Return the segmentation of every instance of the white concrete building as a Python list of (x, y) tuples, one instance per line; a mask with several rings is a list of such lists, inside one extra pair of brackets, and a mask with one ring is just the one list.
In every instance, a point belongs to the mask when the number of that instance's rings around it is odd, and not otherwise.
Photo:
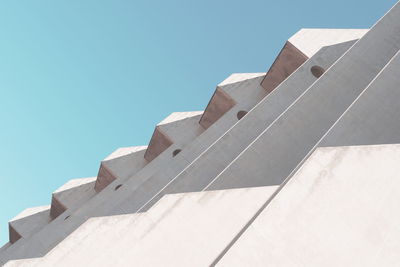
[(148, 146), (120, 148), (101, 162), (97, 177), (71, 180), (53, 193), (50, 206), (27, 209), (9, 222), (10, 241), (0, 248), (0, 264), (7, 266), (311, 266), (399, 266), (400, 258), (400, 163), (400, 31), (400, 2), (369, 29), (302, 29), (288, 40), (267, 73), (234, 73), (219, 84), (205, 110), (173, 113), (157, 125)]

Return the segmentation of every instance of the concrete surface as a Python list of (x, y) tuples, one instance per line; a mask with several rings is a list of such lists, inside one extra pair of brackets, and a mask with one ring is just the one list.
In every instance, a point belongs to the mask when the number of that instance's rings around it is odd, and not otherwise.
[(288, 77), (308, 59), (315, 55), (318, 51), (324, 47), (357, 40), (361, 38), (368, 30), (364, 29), (301, 29), (287, 41), (276, 59), (271, 66), (261, 84), (265, 90), (269, 93)]
[[(315, 82), (316, 78), (310, 75), (310, 67), (316, 64), (324, 66), (329, 66), (335, 62), (354, 42), (350, 42), (323, 49), (295, 72), (277, 88), (272, 93), (268, 95), (252, 109), (246, 115), (210, 146), (197, 158), (192, 162), (170, 182), (163, 187), (159, 192), (151, 191), (157, 194), (140, 210), (145, 210), (153, 204), (161, 197), (165, 194), (202, 190), (212, 183), (215, 177), (227, 167), (247, 146), (251, 144), (259, 134), (263, 133), (264, 129), (270, 124), (299, 96), (311, 85)], [(248, 177), (253, 170), (244, 168), (240, 171), (248, 171), (248, 174), (239, 180), (244, 181), (252, 181)], [(222, 188), (226, 189), (231, 186), (228, 180), (228, 184), (223, 184), (213, 188), (216, 190)], [(136, 199), (130, 202), (138, 202), (138, 198), (142, 195), (137, 194), (131, 197)], [(154, 184), (157, 182), (150, 178), (148, 182)], [(262, 184), (253, 183), (252, 186), (261, 186)]]
[(49, 213), (50, 211), (50, 206), (44, 206), (34, 207), (26, 209), (9, 221), (9, 239), (10, 243), (14, 243), (21, 238), (27, 238), (43, 227), (49, 223), (50, 219)]
[(363, 266), (398, 266), (400, 247), (400, 217), (398, 211), (398, 203), (400, 203), (400, 181), (399, 177), (400, 145), (379, 145), (381, 146), (318, 148), (314, 153), (254, 220), (217, 264), (217, 266), (305, 266), (309, 267), (318, 266)]
[[(240, 155), (218, 174), (209, 189), (242, 187), (258, 185), (277, 185), (283, 182), (319, 142), (352, 103), (388, 64), (398, 51), (400, 47), (400, 6), (397, 5), (358, 41), (310, 87), (281, 114), (246, 148), (241, 150)], [(245, 117), (249, 117), (250, 113)]]
[[(125, 266), (128, 262), (138, 266), (208, 266), (236, 234), (278, 187), (261, 187), (257, 188), (180, 194), (166, 196), (146, 213), (93, 218), (88, 221), (44, 257), (40, 259), (11, 262), (6, 266), (26, 264), (33, 266)], [(109, 240), (113, 240), (111, 246)]]
[(243, 109), (249, 109), (253, 107), (265, 97), (266, 93), (260, 85), (261, 80), (265, 77), (265, 73), (236, 73), (231, 75), (219, 84), (214, 94), (210, 100), (199, 123), (206, 129), (214, 123), (232, 108), (236, 106)]
[[(0, 264), (20, 266), (99, 265), (125, 265), (133, 262), (139, 265), (213, 265), (218, 263), (231, 264), (237, 260), (226, 257), (255, 221), (274, 198), (275, 192), (255, 193), (266, 189), (247, 188), (266, 185), (278, 185), (293, 174), (319, 145), (340, 144), (358, 142), (392, 142), (397, 140), (398, 116), (396, 107), (398, 96), (396, 91), (398, 62), (396, 55), (400, 46), (400, 8), (398, 4), (370, 30), (314, 30), (304, 29), (291, 38), (273, 65), (269, 73), (233, 74), (217, 86), (216, 93), (204, 112), (174, 113), (158, 125), (148, 147), (121, 148), (102, 161), (96, 183), (94, 178), (89, 182), (76, 181), (56, 192), (52, 206), (59, 207), (57, 217), (22, 237), (13, 227), (11, 231), (18, 240), (0, 249)], [(385, 157), (376, 169), (391, 168), (391, 161), (384, 165)], [(254, 247), (247, 257), (253, 253), (264, 253), (263, 248)], [(320, 69), (322, 76), (315, 77), (311, 71), (316, 68)], [(288, 231), (294, 231), (300, 221), (288, 226)], [(273, 81), (272, 89), (265, 88), (265, 81)], [(258, 258), (249, 260), (249, 265), (258, 263)], [(242, 188), (237, 190), (210, 191), (208, 190)], [(278, 255), (280, 246), (271, 246)], [(366, 163), (368, 153), (360, 153)], [(295, 262), (307, 266), (311, 262)], [(241, 267), (247, 262), (238, 260)], [(376, 263), (386, 263), (376, 258)], [(383, 127), (379, 132), (375, 126)], [(385, 244), (377, 242), (385, 249)]]
[(79, 206), (90, 198), (96, 194), (94, 187), (97, 177), (91, 177), (85, 178), (73, 179), (69, 181), (61, 187), (56, 190), (52, 195), (52, 202), (51, 204), (50, 215), (52, 219), (56, 218), (66, 210), (70, 208)]
[(201, 117), (203, 113), (202, 111), (194, 111), (190, 112), (175, 112), (171, 114), (156, 126), (154, 132), (144, 156), (145, 160), (151, 161), (163, 152), (169, 147), (173, 144), (175, 144), (182, 147), (194, 140), (197, 136), (201, 134), (204, 130), (199, 124), (198, 122)]
[(400, 137), (398, 129), (400, 129), (400, 111), (399, 107), (400, 93), (399, 87), (400, 81), (400, 77), (399, 73), (400, 67), (400, 53), (397, 54), (388, 65), (380, 74), (364, 91), (341, 118), (337, 121), (335, 125), (320, 142), (320, 146), (335, 146), (354, 145), (383, 144), (400, 143)]
[(144, 158), (144, 154), (148, 146), (137, 146), (135, 147), (128, 147), (120, 148), (115, 151), (102, 161), (100, 167), (95, 185), (96, 192), (100, 192), (102, 190), (112, 182), (116, 180), (123, 181), (130, 177), (136, 173), (145, 166), (148, 162)]

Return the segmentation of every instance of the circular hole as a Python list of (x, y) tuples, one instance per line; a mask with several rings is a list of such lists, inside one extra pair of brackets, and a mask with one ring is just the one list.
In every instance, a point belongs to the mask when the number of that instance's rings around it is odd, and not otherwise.
[(122, 185), (123, 184), (120, 184), (116, 186), (114, 190), (118, 190)]
[(64, 220), (66, 220), (71, 216), (69, 215), (65, 217)]
[(325, 71), (322, 67), (318, 66), (312, 66), (311, 68), (311, 72), (313, 75), (314, 76), (317, 78), (321, 77)]
[(174, 157), (181, 152), (181, 149), (177, 149), (173, 151), (172, 156)]
[(242, 119), (247, 113), (247, 111), (242, 110), (238, 112), (237, 115), (238, 120)]

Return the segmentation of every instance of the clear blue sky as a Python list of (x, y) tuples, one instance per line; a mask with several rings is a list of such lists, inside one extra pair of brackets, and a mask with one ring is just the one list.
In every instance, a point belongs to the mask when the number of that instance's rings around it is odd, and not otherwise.
[(277, 0), (229, 0), (173, 1), (73, 0), (63, 1), (45, 0), (28, 1), (2, 0), (0, 4), (0, 149), (0, 244), (8, 240), (7, 222), (25, 208), (49, 204), (52, 192), (70, 179), (75, 178), (96, 176), (100, 161), (119, 146), (147, 145), (156, 124), (173, 111), (204, 110), (217, 84), (233, 72), (262, 72), (266, 71), (286, 40), (300, 28), (368, 28), (386, 12), (397, 1), (393, 0), (305, 0), (299, 1)]

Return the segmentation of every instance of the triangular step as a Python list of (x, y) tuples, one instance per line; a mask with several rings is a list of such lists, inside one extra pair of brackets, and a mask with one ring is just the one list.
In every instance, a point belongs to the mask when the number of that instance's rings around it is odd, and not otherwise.
[(89, 178), (83, 178), (73, 179), (69, 181), (65, 184), (56, 190), (52, 195), (52, 200), (50, 214), (51, 218), (55, 218), (68, 209), (74, 207), (81, 205), (89, 199), (96, 193), (94, 189), (94, 185), (97, 177), (91, 177)]
[(307, 28), (303, 28), (287, 40), (293, 45), (300, 51), (309, 58), (315, 55), (321, 48), (351, 41), (357, 40), (363, 37), (370, 29), (329, 29)]
[(171, 114), (158, 124), (155, 129), (151, 139), (148, 147), (144, 156), (148, 161), (151, 161), (173, 144), (175, 144), (180, 147), (173, 152), (172, 156), (176, 156), (181, 150), (184, 146), (194, 140), (197, 136), (201, 134), (204, 130), (198, 123), (203, 113), (202, 111), (193, 111), (191, 112), (175, 112)]
[(143, 158), (148, 146), (137, 146), (135, 147), (128, 147), (120, 148), (115, 151), (107, 157), (102, 161), (100, 167), (95, 185), (96, 192), (100, 192), (102, 190), (116, 179), (123, 181), (127, 179), (136, 173), (145, 166), (148, 162)]
[(9, 242), (14, 243), (21, 238), (27, 238), (38, 230), (42, 228), (50, 222), (50, 206), (44, 206), (34, 207), (26, 209), (9, 221)]
[(249, 110), (265, 97), (266, 93), (260, 84), (266, 73), (234, 73), (218, 85), (199, 123), (205, 128), (209, 127), (235, 106), (239, 110), (247, 111)]
[(315, 55), (323, 47), (335, 45), (351, 41), (358, 40), (368, 32), (368, 29), (301, 29), (286, 42), (279, 55), (268, 71), (266, 76), (262, 83), (262, 85), (267, 92), (271, 92), (273, 90), (308, 59)]

